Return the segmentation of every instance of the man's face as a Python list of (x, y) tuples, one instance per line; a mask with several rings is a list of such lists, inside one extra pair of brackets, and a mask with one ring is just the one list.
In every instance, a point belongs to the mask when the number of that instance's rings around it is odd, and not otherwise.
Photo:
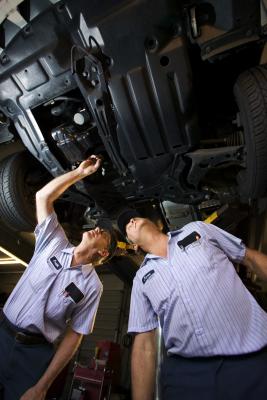
[(95, 252), (99, 251), (101, 252), (106, 251), (108, 252), (109, 245), (111, 240), (110, 233), (105, 230), (98, 227), (97, 228), (87, 231), (83, 233), (82, 241), (84, 244), (86, 246), (93, 250), (95, 250)]
[(126, 226), (126, 231), (127, 237), (131, 242), (135, 244), (139, 244), (140, 241), (144, 232), (148, 232), (149, 230), (153, 230), (157, 229), (154, 223), (148, 219), (144, 218), (136, 217), (132, 218), (131, 218), (129, 222)]

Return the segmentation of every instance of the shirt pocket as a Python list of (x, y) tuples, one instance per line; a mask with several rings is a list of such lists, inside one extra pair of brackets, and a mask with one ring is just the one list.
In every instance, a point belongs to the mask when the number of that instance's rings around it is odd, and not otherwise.
[[(145, 295), (150, 302), (154, 312), (159, 315), (166, 310), (171, 299), (175, 292), (175, 283), (171, 275), (165, 272), (165, 274), (162, 274), (157, 271), (143, 286), (143, 290)], [(162, 268), (168, 268), (163, 266)]]
[(76, 305), (71, 299), (69, 296), (67, 298), (62, 292), (58, 294), (53, 298), (50, 298), (47, 306), (46, 313), (46, 318), (51, 319), (53, 319), (63, 324), (70, 318), (73, 311)]
[(211, 271), (215, 269), (216, 265), (214, 254), (214, 249), (212, 245), (209, 241), (204, 235), (200, 239), (194, 242), (188, 246), (185, 250), (186, 254), (189, 256), (194, 257), (197, 266), (206, 270), (207, 271)]
[[(35, 265), (31, 267), (32, 269), (29, 275), (29, 279), (30, 285), (34, 292), (37, 292), (44, 288), (47, 290), (51, 285), (51, 284), (63, 268), (57, 269), (48, 261), (50, 260), (36, 260)], [(49, 259), (51, 258), (50, 256)]]

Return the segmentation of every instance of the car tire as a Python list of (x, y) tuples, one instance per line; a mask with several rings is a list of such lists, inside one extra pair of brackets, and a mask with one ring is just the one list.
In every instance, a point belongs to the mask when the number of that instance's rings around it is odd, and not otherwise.
[(267, 168), (267, 65), (256, 67), (242, 73), (238, 78), (234, 87), (234, 93), (239, 110), (240, 123), (243, 129), (246, 154), (246, 167), (238, 173), (237, 179), (239, 192), (241, 199), (245, 200), (250, 199), (254, 199), (265, 196), (267, 192), (267, 178), (266, 174)]
[[(35, 159), (27, 152), (20, 152), (11, 155), (1, 161), (0, 166), (0, 217), (4, 222), (8, 226), (14, 230), (19, 231), (32, 231), (36, 223), (35, 200), (35, 193), (37, 190), (37, 186), (41, 187), (37, 177), (40, 171), (39, 165)], [(35, 183), (33, 185), (29, 184), (33, 182)]]

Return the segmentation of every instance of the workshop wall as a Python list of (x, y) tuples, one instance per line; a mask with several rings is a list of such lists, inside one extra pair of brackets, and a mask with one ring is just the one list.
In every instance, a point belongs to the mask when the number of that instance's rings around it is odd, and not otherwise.
[(87, 364), (90, 357), (93, 357), (96, 345), (99, 340), (117, 341), (121, 333), (120, 331), (121, 319), (121, 310), (124, 298), (124, 285), (122, 281), (113, 274), (107, 273), (109, 274), (101, 274), (100, 277), (104, 288), (95, 322), (94, 330), (92, 334), (84, 337), (78, 356), (78, 360), (83, 364)]
[(15, 273), (4, 273), (0, 272), (0, 293), (4, 298), (4, 294), (7, 295), (9, 295), (15, 286), (22, 275), (22, 273), (21, 272)]

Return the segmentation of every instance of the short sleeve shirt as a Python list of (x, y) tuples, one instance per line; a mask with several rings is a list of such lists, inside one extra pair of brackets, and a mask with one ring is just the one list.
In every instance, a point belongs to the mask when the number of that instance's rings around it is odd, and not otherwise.
[[(236, 272), (232, 262), (239, 262), (243, 260), (246, 249), (244, 243), (239, 239), (215, 226), (201, 222), (191, 222), (180, 230), (169, 233), (168, 250), (167, 258), (161, 258), (151, 254), (147, 255), (134, 280), (131, 299), (130, 313), (128, 331), (138, 333), (149, 331), (161, 325), (166, 348), (169, 354), (178, 354), (186, 357), (243, 354), (259, 350), (267, 344), (267, 314), (259, 305), (244, 285)], [(184, 248), (180, 248), (177, 243), (193, 232), (197, 232), (200, 239), (193, 242)]]
[[(74, 246), (70, 244), (63, 229), (59, 223), (56, 215), (53, 211), (41, 224), (37, 226), (35, 231), (36, 241), (34, 254), (27, 268), (11, 294), (4, 307), (4, 313), (13, 324), (36, 333), (41, 333), (51, 342), (55, 341), (65, 330), (68, 322), (77, 333), (87, 334), (92, 331), (96, 314), (103, 288), (100, 279), (92, 266), (84, 265), (70, 266), (73, 256)], [(68, 290), (64, 290), (71, 284), (75, 285), (75, 290), (78, 290), (79, 296), (70, 295)]]

